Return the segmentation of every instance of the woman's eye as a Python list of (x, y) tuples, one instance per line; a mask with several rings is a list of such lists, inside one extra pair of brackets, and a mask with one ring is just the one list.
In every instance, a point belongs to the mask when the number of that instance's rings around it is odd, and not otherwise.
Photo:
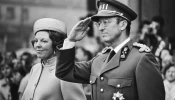
[(49, 41), (43, 40), (41, 42), (47, 43)]

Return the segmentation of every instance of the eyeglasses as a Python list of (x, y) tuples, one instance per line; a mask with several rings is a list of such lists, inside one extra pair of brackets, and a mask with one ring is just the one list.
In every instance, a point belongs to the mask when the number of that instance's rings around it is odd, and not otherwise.
[(107, 27), (110, 23), (114, 21), (113, 18), (116, 19), (116, 23), (118, 23), (124, 20), (122, 17), (111, 17), (107, 18), (99, 19), (100, 20), (96, 22), (96, 24), (99, 28), (100, 25), (104, 25), (102, 26)]
[(104, 25), (102, 26), (106, 27), (110, 24), (108, 23), (111, 23), (111, 20), (108, 18), (104, 19), (102, 19), (96, 22), (96, 24), (99, 28), (100, 25)]

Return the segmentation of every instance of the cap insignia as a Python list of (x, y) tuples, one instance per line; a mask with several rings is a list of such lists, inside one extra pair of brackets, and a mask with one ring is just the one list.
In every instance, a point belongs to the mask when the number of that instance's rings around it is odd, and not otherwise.
[(99, 6), (99, 11), (102, 10), (107, 10), (108, 8), (108, 4), (103, 4)]

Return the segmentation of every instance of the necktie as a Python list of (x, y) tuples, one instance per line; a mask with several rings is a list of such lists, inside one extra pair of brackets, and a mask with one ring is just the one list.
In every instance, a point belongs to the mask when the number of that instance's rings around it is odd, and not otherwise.
[(113, 50), (111, 50), (108, 56), (107, 61), (108, 62), (109, 62), (111, 58), (115, 55), (115, 51)]

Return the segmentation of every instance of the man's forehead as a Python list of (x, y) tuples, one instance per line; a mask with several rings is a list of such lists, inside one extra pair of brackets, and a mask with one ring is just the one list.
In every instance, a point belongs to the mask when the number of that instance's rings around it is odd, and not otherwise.
[(151, 24), (156, 26), (159, 25), (161, 25), (157, 22), (153, 21)]

